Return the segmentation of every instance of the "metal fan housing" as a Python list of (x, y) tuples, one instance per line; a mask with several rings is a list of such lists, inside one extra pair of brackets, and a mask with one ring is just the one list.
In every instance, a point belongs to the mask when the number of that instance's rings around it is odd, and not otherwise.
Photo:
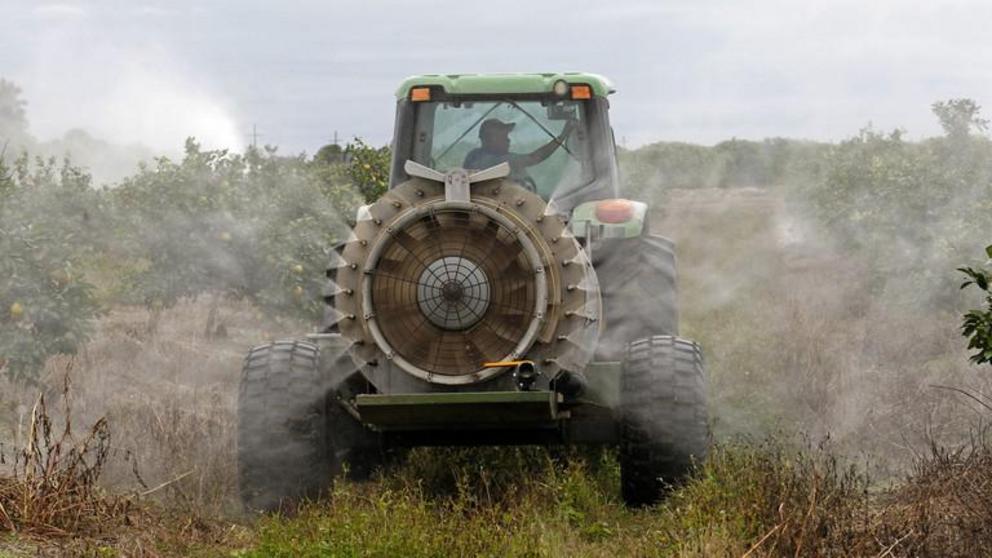
[(579, 370), (589, 361), (599, 330), (600, 301), (593, 268), (559, 216), (547, 213), (544, 200), (509, 180), (498, 178), (471, 185), (469, 199), (451, 199), (450, 186), (435, 180), (413, 178), (395, 188), (371, 206), (355, 227), (353, 239), (343, 248), (341, 267), (336, 274), (340, 292), (335, 298), (335, 308), (342, 313), (340, 331), (355, 342), (350, 351), (357, 365), (386, 392), (393, 383), (409, 389), (410, 382), (392, 382), (386, 375), (396, 368), (427, 385), (473, 385), (503, 375), (508, 368), (491, 364), (526, 359), (534, 360), (548, 379), (564, 368)]

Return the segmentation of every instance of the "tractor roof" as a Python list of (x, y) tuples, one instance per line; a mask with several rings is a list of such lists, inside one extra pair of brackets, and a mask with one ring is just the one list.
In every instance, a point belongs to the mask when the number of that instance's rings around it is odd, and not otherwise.
[(396, 93), (398, 99), (406, 98), (411, 88), (418, 86), (442, 86), (446, 93), (454, 95), (465, 94), (509, 94), (532, 93), (550, 93), (558, 80), (564, 80), (569, 83), (591, 85), (594, 95), (603, 97), (615, 92), (615, 88), (607, 78), (596, 74), (576, 72), (562, 73), (512, 73), (490, 74), (427, 74), (409, 77), (403, 81)]

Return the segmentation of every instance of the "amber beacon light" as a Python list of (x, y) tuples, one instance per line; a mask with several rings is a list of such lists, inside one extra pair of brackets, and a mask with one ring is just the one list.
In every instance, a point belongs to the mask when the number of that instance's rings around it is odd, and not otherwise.
[(429, 88), (425, 87), (417, 87), (412, 89), (410, 95), (411, 101), (418, 102), (430, 101), (431, 97), (431, 93)]
[(628, 222), (634, 215), (634, 204), (628, 200), (622, 199), (610, 199), (601, 201), (596, 206), (595, 214), (598, 220), (604, 223), (614, 224)]
[(592, 97), (591, 87), (588, 85), (571, 85), (571, 95), (572, 99), (577, 100), (584, 100), (591, 99)]

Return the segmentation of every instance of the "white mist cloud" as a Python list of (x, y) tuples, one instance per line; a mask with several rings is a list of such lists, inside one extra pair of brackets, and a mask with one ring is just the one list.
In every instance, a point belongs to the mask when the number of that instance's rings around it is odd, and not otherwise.
[(192, 134), (207, 147), (239, 149), (244, 143), (235, 119), (228, 108), (230, 104), (214, 96), (199, 84), (183, 75), (167, 71), (162, 72), (162, 64), (146, 64), (128, 59), (118, 67), (116, 72), (117, 80), (94, 105), (95, 118), (82, 126), (93, 129), (100, 137), (115, 138), (119, 141), (143, 143), (157, 150), (169, 150), (181, 145), (184, 139)]
[[(126, 30), (112, 29), (118, 21), (106, 18), (102, 11), (88, 11), (79, 4), (49, 4), (36, 8), (32, 15), (45, 21), (37, 27), (42, 31), (32, 38), (32, 47), (15, 78), (22, 86), (29, 103), (28, 112), (32, 133), (41, 139), (60, 137), (69, 129), (81, 128), (96, 136), (119, 144), (139, 143), (159, 152), (174, 153), (180, 150), (186, 137), (195, 136), (205, 147), (238, 149), (246, 143), (230, 100), (216, 91), (201, 72), (176, 60), (154, 36), (146, 39)], [(144, 17), (165, 17), (167, 12), (152, 8), (137, 7)]]

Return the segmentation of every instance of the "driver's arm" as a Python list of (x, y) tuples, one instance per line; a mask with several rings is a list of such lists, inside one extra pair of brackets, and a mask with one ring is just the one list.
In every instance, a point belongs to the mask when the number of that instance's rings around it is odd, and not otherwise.
[(552, 155), (573, 131), (575, 126), (575, 120), (568, 120), (561, 133), (544, 145), (530, 153), (522, 156), (519, 159), (521, 166), (526, 167), (532, 166), (542, 162)]

